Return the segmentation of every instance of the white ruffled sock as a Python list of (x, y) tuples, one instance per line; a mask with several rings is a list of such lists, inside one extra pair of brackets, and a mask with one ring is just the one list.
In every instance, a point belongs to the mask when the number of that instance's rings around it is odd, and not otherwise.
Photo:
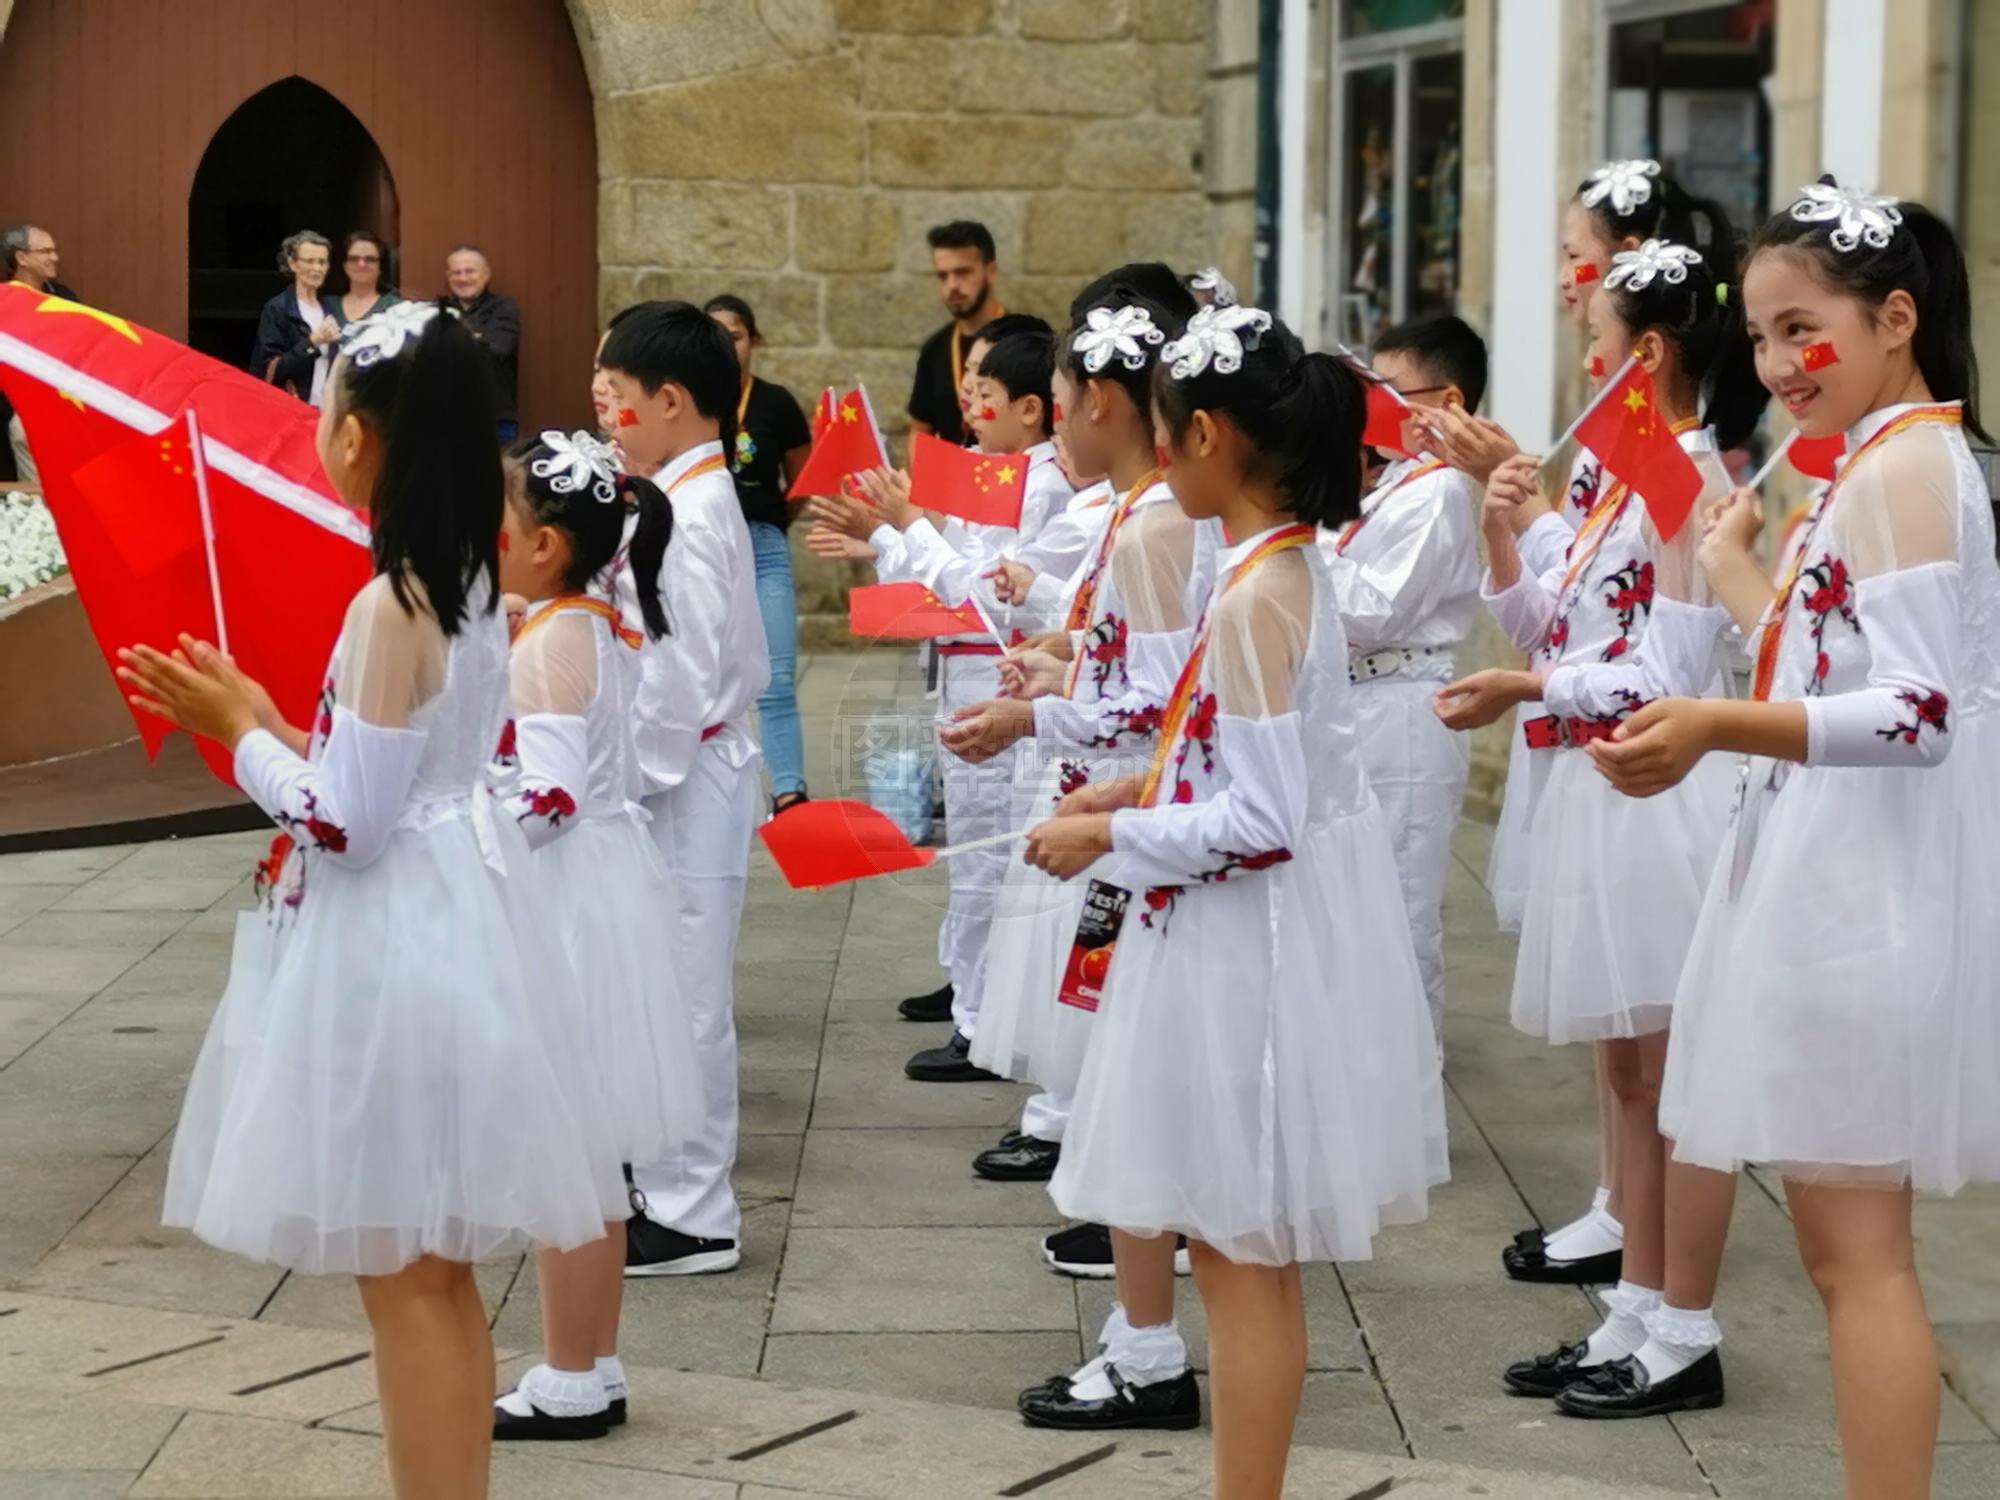
[(629, 1398), (629, 1389), (624, 1368), (618, 1355), (598, 1357), (595, 1363), (596, 1372), (603, 1383), (608, 1401)]
[(1647, 1313), (1660, 1305), (1662, 1294), (1656, 1290), (1622, 1281), (1603, 1295), (1606, 1312), (1605, 1321), (1589, 1337), (1583, 1365), (1596, 1366), (1635, 1354), (1648, 1338)]
[[(1123, 1324), (1122, 1335), (1114, 1340), (1108, 1340), (1098, 1360), (1078, 1373), (1081, 1378), (1072, 1382), (1070, 1395), (1079, 1400), (1105, 1400), (1116, 1394), (1105, 1368), (1114, 1365), (1128, 1385), (1147, 1386), (1180, 1378), (1188, 1368), (1187, 1351), (1175, 1321), (1148, 1327), (1133, 1327), (1119, 1309), (1118, 1321)], [(1113, 1332), (1109, 1319), (1105, 1333)]]
[(595, 1368), (582, 1372), (558, 1371), (545, 1364), (539, 1364), (523, 1374), (514, 1390), (498, 1398), (495, 1405), (516, 1416), (527, 1417), (536, 1410), (553, 1417), (582, 1417), (604, 1412), (610, 1405), (603, 1381)]
[(1711, 1308), (1692, 1310), (1676, 1308), (1660, 1302), (1645, 1315), (1648, 1338), (1636, 1353), (1651, 1382), (1656, 1384), (1684, 1371), (1720, 1344), (1723, 1335)]
[(1545, 1255), (1551, 1261), (1573, 1261), (1622, 1249), (1622, 1225), (1602, 1207), (1594, 1207), (1589, 1214), (1545, 1239)]

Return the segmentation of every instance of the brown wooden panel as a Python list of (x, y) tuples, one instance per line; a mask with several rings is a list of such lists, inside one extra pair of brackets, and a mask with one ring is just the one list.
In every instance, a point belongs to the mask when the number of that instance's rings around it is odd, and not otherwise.
[[(0, 43), (0, 131), (15, 148), (0, 159), (0, 218), (44, 222), (63, 248), (63, 278), (91, 300), (178, 337), (187, 336), (188, 196), (207, 144), (236, 108), (268, 85), (297, 74), (328, 90), (366, 126), (388, 164), (399, 198), (403, 290), (417, 296), (442, 291), (444, 256), (460, 240), (482, 243), (495, 262), (497, 287), (521, 301), (524, 324), (521, 398), (524, 421), (575, 423), (587, 417), (586, 373), (595, 338), (596, 164), (591, 95), (562, 0), (479, 0), (477, 25), (467, 27), (464, 0), (350, 0), (330, 11), (252, 0), (17, 0)], [(336, 239), (352, 225), (315, 225)]]

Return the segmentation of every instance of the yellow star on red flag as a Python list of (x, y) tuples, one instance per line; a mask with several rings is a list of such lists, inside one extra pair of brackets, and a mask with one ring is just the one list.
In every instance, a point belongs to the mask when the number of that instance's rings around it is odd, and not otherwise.
[(37, 304), (35, 311), (39, 313), (73, 314), (90, 318), (100, 322), (136, 344), (142, 342), (139, 334), (126, 320), (98, 309), (51, 294)]
[(997, 477), (1002, 484), (1012, 484), (1016, 476), (1016, 469), (1011, 465), (1004, 465), (999, 469)]

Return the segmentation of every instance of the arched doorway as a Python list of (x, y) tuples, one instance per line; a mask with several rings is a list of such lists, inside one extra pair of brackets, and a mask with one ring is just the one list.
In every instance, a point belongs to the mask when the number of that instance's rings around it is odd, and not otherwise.
[(339, 246), (346, 233), (360, 228), (382, 236), (390, 252), (383, 280), (393, 287), (399, 216), (397, 193), (389, 166), (366, 127), (332, 93), (295, 75), (259, 91), (234, 111), (210, 140), (196, 170), (188, 204), (188, 343), (217, 358), (241, 366), (249, 356), (262, 304), (285, 283), (275, 264), (282, 239), (300, 229), (317, 229), (334, 243), (329, 295), (344, 290)]

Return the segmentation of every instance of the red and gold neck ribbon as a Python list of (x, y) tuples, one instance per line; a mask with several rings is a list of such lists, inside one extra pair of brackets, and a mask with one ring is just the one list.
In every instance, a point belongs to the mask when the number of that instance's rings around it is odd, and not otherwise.
[(582, 595), (560, 595), (522, 624), (514, 639), (516, 647), (536, 630), (559, 613), (578, 612), (593, 615), (607, 623), (616, 637), (625, 645), (636, 650), (644, 645), (644, 636), (624, 625), (623, 616), (615, 606), (594, 597)]
[(1296, 522), (1269, 533), (1221, 580), (1213, 595), (1163, 713), (1155, 757), (1143, 783), (1139, 807), (1155, 806), (1157, 793), (1192, 708), (1217, 606), (1227, 591), (1272, 557), (1312, 544), (1317, 534), (1314, 527)]
[(1097, 590), (1103, 570), (1108, 564), (1117, 533), (1141, 496), (1162, 478), (1163, 469), (1155, 468), (1146, 473), (1115, 503), (1094, 553), (1073, 598), (1065, 623), (1065, 629), (1073, 632), (1089, 628)]
[(1633, 492), (1620, 480), (1605, 491), (1587, 513), (1569, 547), (1570, 564), (1556, 595), (1559, 604), (1570, 587), (1594, 557), (1630, 500)]
[(666, 494), (670, 499), (677, 490), (690, 481), (707, 474), (725, 470), (727, 466), (727, 460), (725, 454), (717, 453), (699, 461), (670, 483), (666, 490)]
[(1921, 425), (1961, 426), (1964, 412), (1957, 406), (1927, 406), (1912, 409), (1884, 425), (1849, 456), (1834, 481), (1800, 525), (1805, 528), (1788, 569), (1775, 594), (1771, 607), (1772, 615), (1761, 632), (1753, 674), (1752, 693), (1754, 701), (1769, 701), (1774, 686), (1781, 644), (1789, 613), (1789, 603), (1803, 570), (1803, 564), (1815, 534), (1839, 488), (1861, 456), (1892, 436)]
[(1446, 463), (1440, 459), (1432, 458), (1422, 463), (1399, 479), (1382, 495), (1373, 508), (1360, 514), (1343, 528), (1335, 543), (1335, 554), (1344, 553), (1354, 538), (1370, 518), (1390, 496), (1408, 484), (1446, 467)]

